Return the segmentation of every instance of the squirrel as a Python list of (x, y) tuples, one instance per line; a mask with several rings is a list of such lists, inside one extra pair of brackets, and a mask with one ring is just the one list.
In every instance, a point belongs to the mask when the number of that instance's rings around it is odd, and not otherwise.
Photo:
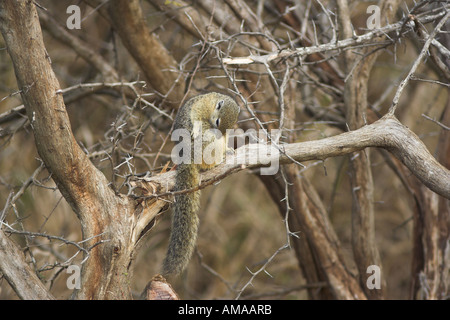
[[(179, 191), (197, 187), (200, 182), (200, 171), (209, 169), (221, 162), (228, 148), (227, 129), (231, 129), (237, 121), (240, 109), (236, 103), (230, 96), (214, 92), (192, 97), (179, 110), (174, 123), (174, 129), (186, 129), (190, 135), (190, 160), (177, 165), (174, 191)], [(176, 194), (173, 206), (172, 224), (170, 238), (167, 253), (163, 263), (162, 272), (164, 277), (180, 274), (188, 264), (196, 244), (199, 221), (197, 213), (200, 206), (200, 190), (191, 192)], [(204, 153), (212, 142), (215, 146), (214, 150), (219, 153), (213, 155), (213, 160), (207, 158)], [(194, 148), (195, 139), (201, 139), (201, 150)]]

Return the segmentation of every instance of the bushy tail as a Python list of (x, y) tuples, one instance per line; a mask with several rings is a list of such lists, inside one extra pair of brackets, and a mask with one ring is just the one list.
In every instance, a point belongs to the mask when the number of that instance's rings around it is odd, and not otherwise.
[[(168, 250), (163, 265), (162, 272), (163, 276), (175, 275), (181, 273), (189, 263), (191, 257), (196, 244), (199, 220), (197, 213), (200, 203), (200, 191), (179, 194), (175, 196), (175, 201), (173, 205), (172, 227), (171, 232)], [(199, 182), (199, 173), (196, 165), (188, 164), (181, 164), (177, 167), (176, 180), (176, 190), (183, 190), (192, 188), (197, 186)]]

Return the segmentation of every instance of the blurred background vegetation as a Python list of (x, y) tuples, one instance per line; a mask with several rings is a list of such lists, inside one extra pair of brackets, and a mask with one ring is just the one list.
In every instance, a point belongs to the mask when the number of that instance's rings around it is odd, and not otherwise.
[[(188, 299), (230, 299), (248, 282), (251, 276), (248, 270), (256, 271), (286, 242), (286, 229), (282, 218), (263, 184), (252, 172), (244, 171), (233, 175), (203, 191), (199, 233), (197, 249), (185, 275), (173, 283), (177, 293)], [(119, 187), (128, 173), (157, 172), (168, 162), (172, 142), (167, 139), (172, 123), (171, 119), (145, 104), (128, 100), (119, 90), (103, 88), (93, 93), (85, 92), (66, 104), (76, 139), (90, 154), (93, 162)], [(405, 299), (409, 297), (412, 253), (412, 198), (380, 153), (374, 150), (371, 155), (374, 184), (376, 240), (383, 265), (383, 278), (386, 282), (386, 298)], [(48, 172), (42, 169), (8, 214), (6, 220), (16, 228), (59, 236), (72, 241), (82, 241), (79, 221), (54, 184)], [(201, 42), (186, 31), (151, 1), (141, 1), (148, 25), (182, 67), (183, 77), (192, 76), (192, 70), (198, 69), (193, 78), (188, 96), (197, 92), (226, 89), (229, 85), (211, 52), (197, 65)], [(348, 177), (349, 157), (345, 156), (304, 163), (302, 174), (310, 179), (326, 207), (330, 219), (341, 242), (349, 267), (354, 269), (351, 246), (351, 213), (352, 199)], [(17, 192), (40, 165), (29, 123), (24, 115), (0, 124), (0, 212), (12, 191)], [(404, 92), (397, 116), (401, 122), (415, 132), (433, 154), (442, 128), (422, 115), (437, 119), (449, 105), (449, 87), (422, 81), (411, 81)], [(71, 34), (80, 38), (114, 67), (124, 82), (145, 80), (142, 72), (100, 12), (80, 1), (75, 3), (80, 6), (83, 18), (81, 30), (70, 30)], [(386, 48), (375, 63), (370, 80), (368, 100), (379, 114), (384, 114), (390, 105), (398, 84), (405, 76), (421, 48), (414, 39), (405, 38), (394, 47)], [(294, 251), (283, 249), (242, 294), (241, 298), (306, 299), (307, 295)], [(41, 237), (12, 236), (25, 251), (27, 258), (57, 298), (66, 299), (72, 294), (66, 285), (68, 273), (57, 265), (77, 252), (73, 246)], [(51, 35), (47, 29), (43, 29), (45, 44), (61, 88), (104, 81), (94, 69), (71, 48)], [(153, 229), (136, 257), (132, 286), (135, 293), (140, 294), (149, 279), (158, 272), (165, 254), (170, 230), (170, 214), (166, 213)], [(11, 62), (2, 38), (0, 41), (0, 114), (22, 104)], [(297, 141), (314, 140), (340, 133), (337, 128), (315, 118), (305, 112), (303, 101), (295, 101)], [(280, 19), (271, 1), (263, 1), (262, 19), (277, 37), (279, 43), (286, 45), (297, 36)], [(353, 1), (351, 7), (352, 22), (357, 34), (366, 32), (367, 6), (376, 2)], [(66, 9), (73, 1), (42, 1), (38, 3), (63, 27), (68, 16)], [(326, 31), (318, 25), (327, 19), (316, 1), (312, 1), (310, 18), (316, 21), (321, 41)], [(439, 75), (428, 60), (415, 75), (425, 79), (438, 79)], [(324, 106), (333, 106), (333, 96), (312, 86), (315, 98)], [(0, 274), (0, 299), (15, 299), (16, 295)], [(155, 100), (154, 105), (173, 117), (177, 111)], [(151, 88), (136, 84), (140, 94), (153, 93)], [(182, 2), (169, 1), (168, 7), (183, 10)], [(412, 6), (413, 1), (405, 1), (401, 6), (401, 12)], [(324, 5), (334, 12), (334, 2), (323, 0)], [(261, 1), (246, 1), (256, 11)], [(130, 166), (124, 164), (113, 170), (131, 155)], [(193, 0), (186, 2), (197, 10), (202, 11)], [(243, 114), (239, 124), (247, 122), (250, 115)], [(256, 72), (258, 65), (241, 67)], [(286, 1), (293, 8), (297, 1)], [(257, 88), (258, 93), (264, 93), (265, 88)], [(83, 260), (80, 254), (73, 263)]]

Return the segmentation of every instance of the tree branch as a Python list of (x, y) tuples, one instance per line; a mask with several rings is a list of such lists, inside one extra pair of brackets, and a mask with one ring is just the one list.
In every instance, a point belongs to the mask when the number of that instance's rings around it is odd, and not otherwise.
[[(365, 284), (366, 270), (371, 265), (382, 266), (375, 238), (374, 186), (371, 167), (370, 150), (362, 150), (364, 151), (349, 155), (349, 170), (352, 200), (352, 244), (354, 259), (359, 272), (359, 279), (361, 287), (370, 299), (383, 299), (385, 285), (381, 286), (380, 290), (369, 290)], [(344, 97), (346, 120), (346, 125), (352, 130), (362, 127), (367, 122), (368, 102), (368, 86), (372, 68), (381, 51), (379, 50), (374, 51), (371, 47), (362, 47), (357, 49), (345, 51), (344, 56), (346, 63), (346, 79), (344, 93)], [(338, 0), (338, 8), (340, 25), (345, 37), (352, 38), (353, 30), (349, 14), (349, 8), (346, 0)], [(394, 16), (399, 4), (399, 0), (390, 0), (388, 1), (380, 1), (381, 13), (389, 22)], [(386, 35), (373, 39), (373, 43), (381, 43), (386, 40)], [(363, 58), (358, 59), (358, 55)]]
[[(230, 174), (249, 169), (265, 167), (270, 163), (286, 164), (291, 162), (291, 158), (297, 161), (321, 160), (344, 155), (371, 147), (384, 148), (392, 153), (424, 184), (433, 191), (450, 200), (450, 171), (440, 164), (430, 153), (417, 135), (403, 125), (393, 116), (387, 115), (374, 123), (355, 130), (319, 140), (282, 145), (283, 153), (266, 154), (267, 146), (254, 144), (247, 145), (237, 149), (235, 155), (227, 158), (225, 162), (206, 172), (202, 173), (200, 186), (184, 192), (201, 189), (211, 184), (212, 180), (217, 181), (218, 176), (224, 178)], [(147, 189), (152, 191), (142, 198), (156, 198), (169, 191), (174, 187), (174, 175), (173, 171), (147, 178), (135, 177), (137, 181), (155, 184), (155, 188)]]
[[(250, 55), (243, 57), (234, 57), (222, 59), (225, 64), (236, 64), (267, 63), (275, 60), (292, 57), (293, 56), (307, 56), (316, 53), (331, 52), (335, 50), (350, 49), (360, 46), (373, 46), (380, 45), (380, 43), (376, 41), (372, 42), (373, 40), (395, 31), (399, 31), (404, 27), (405, 23), (404, 20), (396, 23), (371, 31), (359, 36), (356, 36), (342, 40), (309, 47), (302, 47), (295, 49), (286, 49), (260, 56)], [(447, 11), (443, 10), (439, 12), (426, 15), (416, 16), (419, 23), (425, 24), (445, 16), (446, 12)]]
[(17, 246), (1, 229), (1, 224), (0, 227), (0, 269), (8, 282), (21, 299), (30, 300), (51, 300), (55, 299), (48, 291), (47, 289), (31, 268), (27, 264), (24, 256)]
[[(79, 292), (79, 297), (86, 299), (101, 299), (119, 294), (124, 298), (129, 298), (131, 294), (126, 284), (130, 258), (134, 248), (134, 243), (129, 243), (131, 227), (134, 220), (130, 219), (125, 223), (122, 216), (133, 211), (133, 204), (126, 198), (116, 196), (104, 175), (93, 165), (88, 157), (81, 149), (74, 138), (58, 81), (51, 67), (50, 60), (44, 45), (39, 21), (34, 2), (28, 1), (0, 1), (0, 28), (13, 63), (18, 85), (34, 135), (38, 152), (62, 194), (80, 219), (84, 239), (91, 239), (83, 244), (88, 248), (101, 240), (111, 240), (92, 249), (89, 258), (83, 266), (82, 273), (82, 288)], [(122, 254), (114, 254), (114, 264), (112, 256), (122, 244), (124, 246)], [(101, 234), (99, 238), (94, 238)]]
[(100, 72), (105, 82), (115, 82), (119, 81), (119, 76), (116, 70), (99, 54), (89, 47), (89, 45), (74, 35), (67, 31), (67, 29), (59, 25), (57, 21), (50, 16), (47, 12), (43, 11), (39, 14), (42, 25), (52, 36), (71, 48), (91, 65)]
[[(319, 140), (282, 145), (284, 153), (265, 155), (266, 145), (247, 145), (236, 150), (236, 155), (226, 159), (226, 162), (202, 174), (201, 183), (198, 187), (178, 192), (190, 192), (201, 189), (233, 173), (246, 169), (264, 167), (268, 162), (283, 164), (290, 163), (292, 158), (297, 161), (322, 160), (332, 157), (345, 155), (371, 147), (376, 147), (386, 149), (404, 163), (415, 176), (433, 191), (445, 197), (450, 200), (450, 171), (436, 161), (416, 135), (392, 116), (386, 116), (376, 122), (359, 129)], [(363, 299), (365, 296), (361, 289), (336, 260), (339, 256), (338, 248), (333, 240), (333, 230), (327, 229), (326, 225), (320, 215), (313, 215), (309, 210), (305, 210), (309, 215), (303, 218), (299, 226), (307, 235), (312, 244), (322, 246), (315, 251), (318, 255), (319, 264), (323, 264), (331, 286), (337, 297), (349, 299), (354, 298)], [(161, 198), (173, 195), (170, 191), (174, 185), (174, 171), (148, 178), (135, 177), (133, 184), (139, 183), (140, 187), (147, 190), (142, 199), (160, 202), (167, 201)], [(344, 285), (349, 290), (338, 290)], [(302, 200), (303, 204), (311, 201)]]
[(109, 6), (109, 14), (113, 23), (114, 28), (121, 38), (122, 41), (129, 52), (134, 58), (143, 71), (146, 77), (153, 88), (168, 98), (168, 102), (177, 106), (184, 94), (184, 79), (178, 79), (178, 74), (176, 70), (177, 63), (157, 37), (152, 34), (147, 25), (138, 0), (111, 0)]
[(401, 94), (408, 83), (410, 79), (424, 58), (428, 53), (429, 46), (431, 45), (432, 41), (438, 33), (440, 29), (446, 22), (450, 17), (450, 11), (448, 11), (444, 17), (440, 21), (432, 32), (428, 37), (419, 55), (415, 61), (409, 72), (407, 76), (400, 84), (393, 99), (392, 104), (388, 111), (390, 114), (394, 114), (399, 102)]
[(35, 136), (37, 149), (47, 168), (52, 172), (52, 176), (62, 193), (77, 213), (80, 213), (80, 204), (86, 202), (86, 194), (98, 195), (98, 184), (106, 187), (108, 183), (104, 177), (93, 165), (78, 145), (72, 133), (69, 119), (67, 114), (62, 95), (57, 92), (60, 88), (59, 83), (51, 67), (50, 60), (44, 45), (37, 13), (34, 4), (26, 1), (1, 1), (0, 6), (0, 28), (4, 38), (10, 55), (14, 65), (17, 81), (26, 110), (30, 122)]

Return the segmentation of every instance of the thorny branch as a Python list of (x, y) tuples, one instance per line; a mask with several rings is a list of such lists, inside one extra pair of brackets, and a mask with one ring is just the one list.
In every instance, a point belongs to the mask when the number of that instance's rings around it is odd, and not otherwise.
[[(283, 49), (278, 52), (274, 52), (266, 55), (255, 56), (251, 55), (244, 57), (224, 58), (223, 61), (225, 64), (236, 65), (242, 65), (256, 63), (266, 64), (272, 61), (288, 58), (295, 56), (301, 57), (317, 53), (329, 53), (336, 50), (349, 50), (363, 46), (380, 45), (378, 42), (371, 43), (372, 40), (394, 32), (393, 38), (386, 42), (390, 44), (394, 43), (396, 39), (399, 39), (405, 35), (399, 34), (410, 19), (408, 16), (404, 20), (396, 23), (385, 26), (379, 29), (375, 29), (362, 35), (338, 41), (332, 41), (328, 43), (309, 47), (302, 47), (294, 50), (290, 49)], [(450, 6), (446, 6), (443, 10), (439, 10), (439, 12), (434, 14), (421, 14), (416, 16), (418, 23), (425, 24), (440, 18), (446, 16), (446, 11), (450, 10)], [(411, 29), (408, 29), (402, 32), (408, 33)], [(435, 38), (431, 37), (430, 41)]]
[(409, 81), (411, 77), (416, 71), (421, 62), (424, 58), (428, 51), (430, 45), (431, 45), (432, 41), (435, 37), (440, 31), (441, 27), (445, 24), (450, 17), (450, 10), (445, 15), (439, 22), (433, 31), (428, 37), (419, 55), (415, 61), (408, 74), (406, 78), (401, 82), (393, 99), (392, 104), (387, 114), (394, 114), (398, 105), (400, 97), (405, 87)]
[[(41, 15), (41, 24), (48, 33), (85, 60), (94, 70), (85, 78), (65, 77), (67, 87), (54, 92), (63, 96), (66, 103), (81, 106), (88, 99), (96, 101), (95, 106), (105, 105), (112, 115), (112, 123), (95, 143), (79, 142), (84, 152), (95, 165), (104, 171), (118, 198), (125, 189), (126, 196), (138, 204), (165, 201), (175, 194), (196, 191), (217, 183), (234, 173), (261, 165), (222, 165), (203, 174), (202, 184), (194, 188), (175, 192), (170, 190), (173, 172), (152, 176), (160, 163), (170, 160), (170, 153), (166, 153), (174, 111), (165, 101), (170, 95), (185, 98), (200, 92), (216, 90), (232, 93), (244, 107), (240, 123), (243, 128), (259, 128), (280, 152), (281, 164), (293, 163), (304, 168), (297, 173), (301, 176), (313, 166), (303, 166), (302, 161), (315, 160), (323, 164), (325, 159), (370, 147), (381, 147), (392, 152), (410, 168), (415, 168), (411, 159), (429, 164), (443, 174), (440, 179), (431, 177), (433, 170), (425, 166), (413, 173), (425, 184), (448, 199), (448, 184), (437, 185), (448, 176), (448, 170), (437, 165), (412, 131), (401, 131), (408, 143), (421, 151), (419, 160), (413, 158), (419, 153), (408, 152), (379, 132), (365, 137), (370, 128), (377, 127), (392, 133), (391, 121), (403, 128), (394, 115), (400, 119), (398, 104), (411, 80), (419, 80), (415, 74), (430, 52), (448, 60), (450, 54), (442, 34), (449, 17), (450, 6), (444, 2), (431, 6), (431, 1), (420, 1), (400, 21), (372, 30), (360, 29), (365, 33), (359, 34), (352, 30), (353, 36), (340, 40), (336, 14), (328, 1), (295, 2), (292, 7), (282, 1), (258, 1), (257, 8), (252, 8), (253, 3), (241, 1), (210, 2), (201, 0), (192, 4), (181, 1), (148, 1), (162, 12), (150, 12), (152, 18), (161, 18), (162, 23), (146, 34), (161, 34), (160, 38), (170, 50), (162, 52), (173, 62), (172, 51), (180, 62), (176, 68), (164, 69), (174, 80), (166, 93), (155, 90), (158, 80), (152, 80), (153, 86), (143, 81), (120, 81), (124, 79), (134, 79), (143, 70), (133, 69), (131, 78), (120, 66), (121, 54), (116, 42), (119, 37), (126, 41), (126, 33), (119, 29), (116, 40), (100, 39), (100, 43), (111, 41), (115, 57), (111, 59), (91, 48), (89, 42), (55, 23), (46, 9)], [(343, 74), (337, 60), (344, 52), (372, 46), (375, 51), (394, 47), (394, 59), (397, 63), (397, 45), (405, 43), (411, 32), (420, 34), (424, 42), (417, 57), (396, 92), (386, 118), (374, 125), (376, 118), (371, 118), (365, 128), (323, 139), (284, 144), (297, 133), (306, 133), (310, 130), (326, 136), (325, 130), (346, 128), (342, 98), (344, 84), (354, 72)], [(29, 186), (37, 183), (36, 178), (43, 168), (42, 164), (14, 193), (4, 177), (0, 177), (0, 184), (9, 189), (0, 218), (1, 226), (6, 233), (22, 235), (27, 239), (41, 237), (75, 247), (76, 253), (58, 266), (64, 267), (73, 262), (80, 252), (84, 254), (83, 264), (103, 244), (113, 241), (106, 232), (96, 233), (78, 242), (45, 233), (14, 229), (6, 220), (9, 210), (14, 209), (16, 220), (21, 221), (18, 204), (23, 198)], [(298, 230), (291, 230), (288, 218), (303, 212), (293, 212), (288, 189), (290, 185), (282, 168), (281, 175), (285, 203), (283, 219), (286, 242), (273, 252), (255, 272), (247, 268), (250, 276), (238, 290), (228, 288), (238, 298), (245, 298), (244, 292), (256, 284), (259, 275), (264, 274), (271, 276), (267, 270), (281, 251), (289, 248)], [(0, 138), (13, 136), (23, 128), (28, 129), (24, 105), (18, 105), (0, 113), (0, 123), (6, 129), (0, 128)], [(95, 8), (83, 18), (83, 23), (98, 13), (109, 23), (113, 23), (109, 16), (119, 20), (118, 11), (106, 9), (109, 1), (85, 1)], [(136, 181), (150, 183), (156, 181), (168, 188), (137, 195)], [(0, 100), (1, 104), (10, 103), (20, 94), (38, 84), (34, 82), (30, 86), (8, 91)], [(129, 51), (135, 46), (140, 50), (133, 60), (144, 61), (147, 51), (137, 37), (125, 45)], [(382, 114), (384, 101), (388, 99), (395, 85), (390, 85), (371, 107)], [(422, 116), (448, 132), (449, 124), (427, 110)], [(182, 48), (183, 42), (175, 43), (180, 30), (190, 33), (188, 49)], [(329, 280), (310, 282), (304, 287), (332, 287)], [(138, 8), (138, 2), (114, 1), (128, 9)], [(425, 273), (421, 273), (420, 280), (423, 286), (432, 284)], [(446, 88), (447, 82), (420, 78), (422, 82), (428, 81)], [(150, 68), (142, 63), (142, 68), (149, 78), (153, 76)], [(370, 52), (357, 58), (355, 66), (373, 53)], [(216, 277), (226, 284), (232, 283), (216, 272)], [(147, 172), (144, 178), (136, 174), (140, 169)], [(268, 132), (275, 128), (280, 129), (274, 137)], [(425, 26), (434, 23), (432, 31), (428, 33)], [(181, 83), (187, 83), (186, 90), (178, 90)], [(59, 76), (69, 75), (67, 67)], [(61, 67), (58, 62), (53, 62), (54, 69)], [(166, 27), (174, 22), (177, 28)], [(301, 117), (293, 119), (296, 111)], [(289, 113), (289, 108), (295, 109), (294, 114)], [(251, 148), (243, 152), (253, 153)], [(384, 41), (375, 41), (383, 36)]]
[(81, 246), (82, 244), (98, 237), (102, 236), (102, 234), (97, 235), (83, 240), (78, 242), (70, 241), (63, 237), (59, 236), (50, 235), (45, 233), (25, 231), (17, 230), (12, 227), (6, 223), (2, 222), (1, 221), (1, 225), (7, 228), (3, 230), (7, 233), (22, 235), (28, 238), (32, 238), (41, 237), (46, 238), (49, 240), (57, 240), (65, 244), (74, 246), (78, 251), (71, 257), (64, 262), (60, 263), (60, 266), (66, 266), (71, 264), (72, 262), (80, 252), (84, 253), (84, 257), (80, 264), (81, 266), (89, 257), (89, 253), (92, 249), (101, 244), (107, 240), (101, 240), (95, 243), (89, 247), (85, 248)]

